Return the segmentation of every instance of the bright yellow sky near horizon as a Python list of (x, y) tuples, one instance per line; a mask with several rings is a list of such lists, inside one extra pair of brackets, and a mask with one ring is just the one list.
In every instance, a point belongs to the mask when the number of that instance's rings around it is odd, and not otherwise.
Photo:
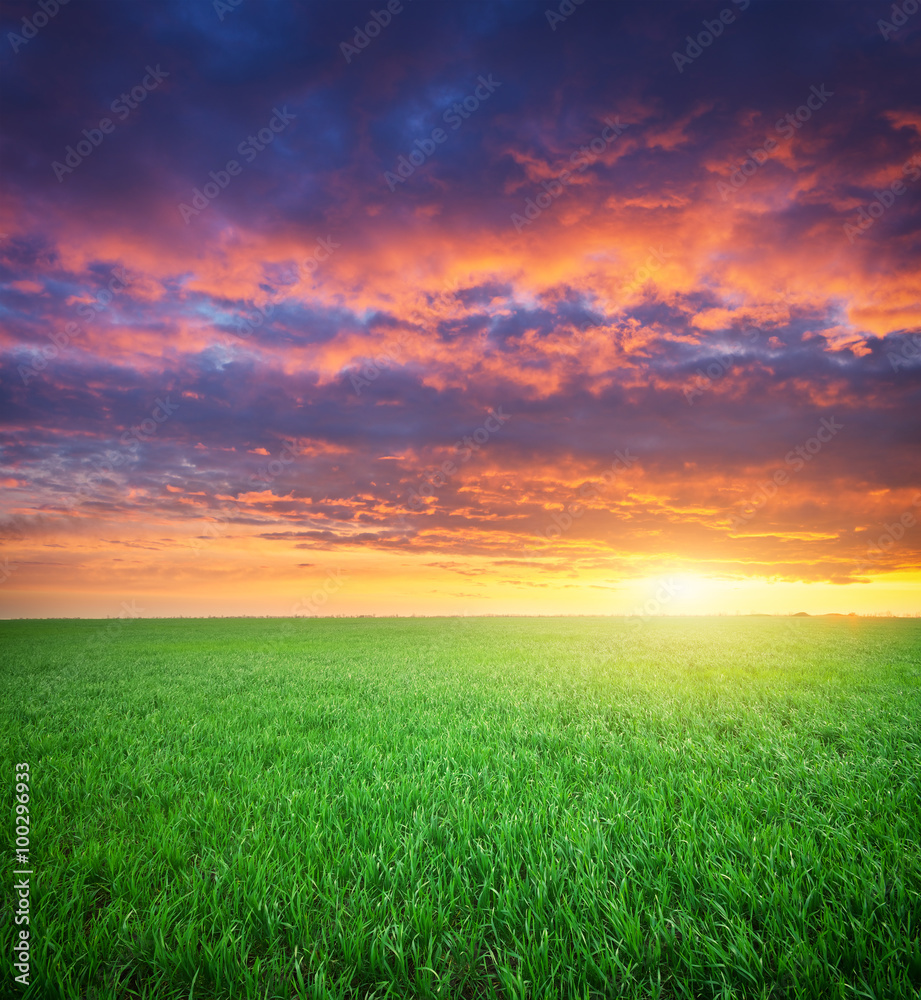
[[(433, 566), (431, 557), (407, 558), (406, 554), (325, 553), (308, 566), (291, 568), (290, 558), (278, 553), (273, 561), (251, 553), (214, 555), (188, 550), (167, 565), (149, 561), (96, 575), (77, 591), (42, 579), (28, 584), (28, 565), (17, 565), (0, 591), (0, 613), (4, 618), (229, 616), (486, 615), (680, 615), (793, 614), (921, 615), (921, 572), (892, 573), (845, 585), (699, 573), (686, 564), (664, 562), (640, 576), (620, 576), (602, 566), (579, 574), (561, 571), (547, 560), (544, 572), (537, 564), (525, 578), (502, 576), (487, 560), (455, 559), (449, 565)], [(15, 580), (24, 584), (14, 589), (8, 585)]]

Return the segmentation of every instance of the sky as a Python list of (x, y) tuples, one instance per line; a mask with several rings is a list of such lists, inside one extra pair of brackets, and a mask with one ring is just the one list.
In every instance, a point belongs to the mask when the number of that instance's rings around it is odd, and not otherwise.
[(5, 617), (121, 617), (179, 615), (921, 613), (921, 13), (916, 2), (511, 0), (350, 2), (16, 0), (0, 16), (0, 289), (0, 613)]

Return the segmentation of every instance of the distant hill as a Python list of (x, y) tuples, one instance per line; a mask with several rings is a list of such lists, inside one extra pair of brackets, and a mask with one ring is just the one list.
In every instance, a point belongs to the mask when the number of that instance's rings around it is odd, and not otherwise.
[[(842, 613), (830, 612), (816, 617), (856, 617), (856, 613), (852, 612), (847, 614)], [(798, 612), (791, 616), (794, 617), (811, 617), (810, 613), (802, 612)]]

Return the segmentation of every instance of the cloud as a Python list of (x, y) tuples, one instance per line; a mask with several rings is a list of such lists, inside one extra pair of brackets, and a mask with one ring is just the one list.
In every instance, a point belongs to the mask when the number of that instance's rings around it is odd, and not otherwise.
[[(696, 12), (598, 4), (584, 6), (560, 39), (535, 5), (413, 7), (349, 64), (338, 48), (367, 9), (358, 4), (243, 5), (222, 22), (211, 10), (87, 4), (69, 8), (0, 70), (6, 89), (3, 165), (11, 195), (0, 219), (0, 280), (6, 293), (0, 344), (0, 395), (7, 526), (18, 545), (49, 534), (185, 557), (188, 537), (210, 539), (198, 565), (235, 543), (270, 555), (292, 548), (416, 557), (427, 571), (483, 577), (519, 561), (523, 576), (617, 559), (619, 573), (680, 559), (711, 571), (817, 581), (850, 579), (865, 538), (905, 508), (918, 486), (920, 365), (910, 350), (918, 333), (918, 186), (901, 195), (853, 242), (844, 231), (921, 149), (921, 116), (914, 93), (914, 36), (880, 42), (872, 3), (852, 4), (846, 17), (827, 5), (759, 5), (680, 76), (670, 56)], [(830, 415), (846, 426), (742, 531), (731, 530), (732, 512)], [(470, 91), (481, 73), (502, 83), (395, 192), (381, 178)], [(170, 74), (60, 182), (51, 164), (99, 122), (154, 58)], [(816, 85), (834, 92), (728, 200), (718, 189)], [(513, 418), (417, 510), (409, 493), (500, 405)], [(594, 140), (610, 115), (630, 125), (519, 233), (510, 221)], [(188, 225), (177, 208), (236, 156), (244, 167)], [(625, 447), (638, 454), (636, 468), (587, 502), (581, 494)], [(295, 117), (252, 158), (239, 151), (284, 106)], [(895, 571), (916, 565), (921, 539), (911, 535), (874, 564)], [(580, 501), (585, 510), (556, 541), (540, 537), (553, 515)], [(134, 446), (123, 443), (169, 397), (179, 408)], [(103, 303), (115, 268), (131, 280)], [(319, 261), (318, 240), (339, 245)], [(113, 524), (142, 537), (114, 538)], [(778, 52), (791, 72), (776, 76)]]

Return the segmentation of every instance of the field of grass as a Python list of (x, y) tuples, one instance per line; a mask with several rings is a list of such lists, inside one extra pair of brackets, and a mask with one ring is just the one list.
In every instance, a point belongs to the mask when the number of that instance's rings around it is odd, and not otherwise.
[[(33, 980), (25, 996), (44, 998), (475, 998), (908, 998), (921, 988), (921, 620), (724, 618), (651, 620), (636, 627), (621, 619), (490, 619), (164, 620), (1, 622), (0, 712), (8, 816), (12, 817), (15, 761), (32, 764)], [(12, 852), (8, 849), (2, 923), (4, 977), (12, 954)]]

